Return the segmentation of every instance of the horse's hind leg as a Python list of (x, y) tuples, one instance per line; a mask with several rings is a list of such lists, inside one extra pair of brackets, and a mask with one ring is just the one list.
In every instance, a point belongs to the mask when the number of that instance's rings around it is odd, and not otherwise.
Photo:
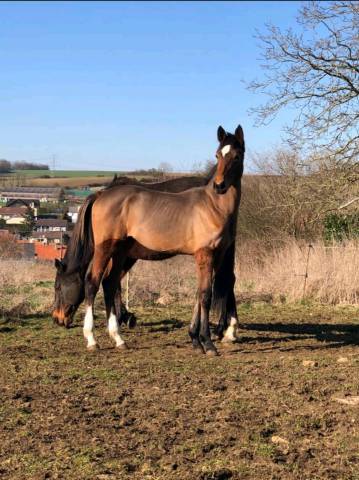
[[(237, 333), (239, 321), (238, 323), (238, 317), (236, 305), (236, 301), (233, 288), (232, 289), (228, 296), (227, 305), (227, 327), (222, 338), (222, 342), (229, 343), (238, 341)], [(229, 323), (228, 321), (229, 318)]]
[[(216, 333), (220, 339), (226, 338), (225, 342), (229, 340), (230, 332), (234, 322), (233, 318), (236, 317), (236, 324), (238, 324), (237, 314), (235, 308), (234, 286), (235, 284), (234, 266), (235, 260), (235, 243), (233, 242), (224, 254), (223, 258), (219, 261), (219, 265), (215, 267), (215, 274), (213, 288), (213, 292), (216, 306), (220, 316), (219, 315), (218, 325), (216, 329)], [(228, 331), (228, 335), (226, 336), (227, 331)]]
[(116, 290), (114, 303), (115, 303), (116, 312), (117, 318), (121, 325), (122, 322), (128, 324), (129, 328), (133, 329), (136, 325), (136, 317), (134, 313), (128, 311), (125, 306), (122, 302), (121, 297), (121, 281), (128, 272), (138, 260), (127, 257), (122, 268), (118, 281), (119, 285), (119, 289)]
[(86, 310), (83, 330), (84, 336), (87, 341), (87, 348), (90, 350), (96, 349), (97, 345), (93, 332), (94, 327), (93, 312), (94, 301), (99, 288), (104, 271), (111, 256), (111, 248), (106, 248), (105, 244), (100, 247), (95, 247), (95, 250), (92, 263), (90, 265), (85, 277), (85, 300)]

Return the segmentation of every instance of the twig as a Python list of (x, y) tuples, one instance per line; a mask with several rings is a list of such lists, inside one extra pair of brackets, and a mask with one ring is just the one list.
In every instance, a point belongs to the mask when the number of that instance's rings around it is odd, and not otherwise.
[(338, 206), (338, 210), (340, 210), (347, 207), (353, 203), (359, 200), (359, 197), (355, 197), (355, 198), (342, 205), (339, 208)]

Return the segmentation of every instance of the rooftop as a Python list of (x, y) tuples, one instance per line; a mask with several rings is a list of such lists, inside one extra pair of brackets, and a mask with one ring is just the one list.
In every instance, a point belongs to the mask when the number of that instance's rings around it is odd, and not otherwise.
[(41, 232), (35, 231), (31, 233), (31, 237), (35, 239), (47, 238), (48, 239), (63, 239), (63, 241), (65, 236), (71, 237), (72, 232), (68, 231), (64, 232), (59, 231)]
[(57, 187), (8, 187), (4, 187), (1, 191), (2, 195), (12, 193), (12, 192), (17, 193), (35, 193), (54, 194), (59, 193), (61, 192), (61, 188)]
[(35, 227), (43, 226), (54, 227), (65, 227), (68, 225), (68, 221), (67, 220), (59, 219), (51, 219), (47, 218), (47, 219), (42, 218), (37, 220), (36, 219)]
[(19, 207), (0, 207), (0, 215), (24, 215), (27, 211), (27, 207), (25, 206), (21, 206)]

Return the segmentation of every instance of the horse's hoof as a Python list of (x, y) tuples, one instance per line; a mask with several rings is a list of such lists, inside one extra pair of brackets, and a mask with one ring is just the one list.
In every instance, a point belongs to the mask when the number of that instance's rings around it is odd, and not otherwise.
[(128, 326), (130, 329), (134, 329), (136, 327), (137, 323), (137, 317), (136, 319), (135, 315), (131, 314), (128, 320)]
[(94, 352), (98, 350), (99, 348), (98, 344), (94, 344), (94, 345), (87, 346), (87, 351), (92, 352)]
[(202, 346), (203, 345), (197, 344), (192, 346), (194, 347), (193, 348), (195, 352), (202, 354), (206, 353), (205, 352)]
[(222, 344), (227, 345), (231, 345), (233, 343), (237, 342), (237, 338), (233, 338), (223, 337), (221, 341)]
[(116, 349), (123, 350), (128, 350), (129, 348), (126, 343), (122, 343), (124, 344), (117, 345), (116, 348)]
[(191, 340), (192, 346), (194, 350), (201, 353), (205, 353), (204, 349), (201, 343), (198, 338), (192, 338)]
[(221, 343), (225, 346), (229, 346), (229, 347), (234, 344), (239, 342), (240, 341), (238, 337), (229, 338), (227, 337), (223, 337), (223, 340), (222, 338)]
[(223, 338), (224, 334), (223, 330), (216, 328), (218, 329), (214, 329), (213, 333), (219, 341), (220, 340)]
[(216, 349), (212, 350), (214, 349), (209, 349), (211, 350), (208, 350), (205, 352), (207, 356), (208, 356), (212, 357), (217, 356), (219, 355), (217, 350)]

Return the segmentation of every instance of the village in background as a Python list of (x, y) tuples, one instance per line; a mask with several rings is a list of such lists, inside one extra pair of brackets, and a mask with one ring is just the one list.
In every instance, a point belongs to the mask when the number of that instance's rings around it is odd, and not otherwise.
[[(12, 170), (11, 165), (5, 160), (0, 160), (0, 167), (4, 167), (0, 170), (0, 252), (3, 258), (7, 256), (32, 260), (52, 260), (63, 257), (77, 219), (79, 210), (85, 198), (92, 193), (102, 189), (111, 181), (115, 172), (89, 172), (71, 171), (63, 172), (50, 170), (47, 165), (39, 165), (26, 162), (20, 163), (23, 168)], [(128, 173), (144, 182), (153, 181), (165, 178), (169, 167), (164, 165), (156, 169)]]

